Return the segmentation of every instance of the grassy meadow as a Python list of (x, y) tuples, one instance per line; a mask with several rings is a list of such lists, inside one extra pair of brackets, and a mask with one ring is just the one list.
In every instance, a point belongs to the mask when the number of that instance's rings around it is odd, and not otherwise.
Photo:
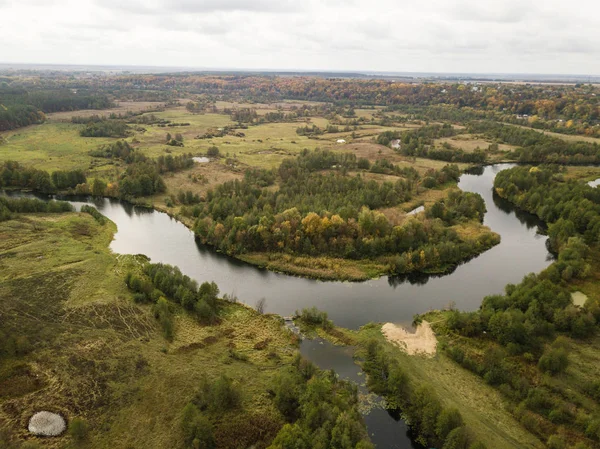
[[(135, 305), (124, 282), (125, 273), (145, 262), (138, 256), (117, 256), (107, 249), (116, 227), (111, 223), (101, 226), (88, 214), (67, 213), (59, 215), (37, 214), (21, 215), (0, 225), (0, 330), (16, 339), (16, 347), (2, 356), (0, 367), (0, 427), (18, 441), (26, 441), (50, 448), (86, 447), (91, 448), (163, 448), (184, 447), (180, 419), (182, 409), (193, 397), (204, 378), (212, 380), (222, 374), (229, 376), (242, 392), (242, 409), (226, 413), (215, 425), (215, 438), (222, 447), (236, 447), (247, 438), (269, 440), (282, 424), (282, 420), (268, 396), (267, 390), (280, 367), (290, 364), (296, 352), (293, 339), (278, 317), (260, 314), (241, 305), (226, 303), (218, 326), (201, 326), (187, 314), (178, 311), (175, 316), (175, 339), (169, 343), (163, 337), (149, 305)], [(69, 421), (79, 417), (87, 423), (90, 432), (83, 443), (75, 443), (69, 435), (50, 439), (37, 439), (28, 434), (26, 428), (29, 417), (39, 409), (61, 413)]]

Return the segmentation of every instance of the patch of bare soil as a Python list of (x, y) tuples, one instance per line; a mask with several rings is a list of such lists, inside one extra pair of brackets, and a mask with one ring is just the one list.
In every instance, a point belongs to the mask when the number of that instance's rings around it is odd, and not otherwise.
[(433, 356), (436, 352), (437, 340), (431, 326), (427, 321), (423, 321), (417, 328), (415, 333), (410, 333), (405, 329), (392, 323), (383, 324), (382, 331), (387, 340), (397, 345), (404, 350), (410, 355), (420, 355)]

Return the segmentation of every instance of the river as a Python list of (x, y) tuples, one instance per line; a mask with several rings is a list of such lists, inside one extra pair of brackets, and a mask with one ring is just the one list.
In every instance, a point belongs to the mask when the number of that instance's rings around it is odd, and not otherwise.
[[(369, 322), (392, 322), (407, 326), (411, 324), (414, 315), (431, 309), (442, 308), (453, 302), (459, 310), (476, 310), (485, 295), (503, 293), (506, 283), (518, 283), (527, 273), (540, 271), (552, 262), (552, 257), (546, 246), (546, 237), (538, 232), (541, 222), (531, 215), (515, 210), (510, 204), (493, 194), (493, 180), (498, 172), (514, 165), (510, 164), (499, 164), (484, 167), (462, 175), (458, 185), (464, 191), (479, 193), (485, 200), (487, 211), (483, 222), (501, 236), (501, 243), (475, 258), (457, 267), (452, 273), (442, 276), (385, 277), (360, 283), (318, 281), (275, 273), (248, 265), (203, 246), (185, 226), (166, 214), (114, 200), (104, 199), (71, 202), (77, 207), (87, 203), (95, 205), (103, 214), (117, 224), (118, 231), (111, 245), (112, 251), (122, 254), (145, 254), (154, 262), (162, 262), (178, 266), (184, 273), (200, 282), (215, 281), (223, 293), (234, 294), (240, 301), (253, 306), (261, 298), (266, 298), (266, 311), (285, 316), (303, 308), (315, 306), (327, 312), (336, 325), (356, 329)], [(364, 380), (349, 351), (318, 340), (304, 342), (301, 348), (302, 353), (323, 369), (335, 369), (342, 377), (361, 384)], [(407, 434), (406, 425), (380, 407), (376, 407), (364, 415), (372, 440), (380, 448), (417, 448)], [(362, 385), (361, 394), (367, 394)]]

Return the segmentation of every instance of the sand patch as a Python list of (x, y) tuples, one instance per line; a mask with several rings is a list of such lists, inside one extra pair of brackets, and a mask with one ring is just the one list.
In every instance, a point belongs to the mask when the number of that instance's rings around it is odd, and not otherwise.
[(570, 294), (574, 305), (581, 307), (583, 307), (588, 298), (583, 292), (577, 291)]
[(405, 329), (392, 323), (387, 323), (382, 326), (382, 332), (388, 341), (398, 345), (410, 355), (414, 355), (418, 354), (431, 356), (436, 354), (437, 340), (431, 326), (427, 321), (423, 321), (417, 328), (416, 333), (410, 333)]

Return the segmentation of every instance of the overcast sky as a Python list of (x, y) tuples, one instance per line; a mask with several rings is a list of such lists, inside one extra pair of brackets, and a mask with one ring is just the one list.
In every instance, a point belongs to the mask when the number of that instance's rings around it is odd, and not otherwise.
[(569, 2), (553, 0), (192, 0), (0, 0), (0, 62), (33, 63), (169, 66), (216, 68), (456, 72), (507, 73), (600, 74), (600, 2), (596, 0)]

